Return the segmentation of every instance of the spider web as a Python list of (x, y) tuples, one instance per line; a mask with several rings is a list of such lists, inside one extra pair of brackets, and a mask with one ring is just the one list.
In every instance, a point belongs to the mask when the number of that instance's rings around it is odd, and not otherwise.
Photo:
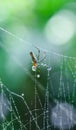
[[(39, 73), (42, 80), (40, 83), (38, 78), (37, 80), (37, 72), (36, 72), (33, 74), (31, 74), (29, 70), (23, 66), (19, 60), (18, 60), (14, 54), (11, 58), (23, 69), (25, 73), (27, 73), (30, 78), (34, 81), (34, 100), (31, 102), (30, 100), (30, 106), (29, 103), (28, 103), (24, 94), (18, 95), (20, 94), (15, 93), (10, 90), (0, 81), (0, 129), (3, 130), (34, 130), (32, 129), (39, 130), (48, 130), (57, 129), (63, 130), (67, 129), (69, 130), (73, 130), (76, 124), (76, 112), (75, 108), (76, 102), (76, 96), (75, 98), (76, 92), (76, 58), (72, 57), (65, 56), (54, 52), (49, 52), (49, 51), (39, 47), (36, 47), (40, 50), (41, 56), (41, 60), (44, 53), (45, 51), (46, 53), (46, 57), (44, 61), (40, 62), (39, 66), (41, 71), (42, 72)], [(3, 28), (0, 27), (0, 30), (13, 37), (21, 41), (21, 43), (25, 43), (28, 44), (28, 42), (26, 42), (22, 39), (17, 36), (16, 36), (10, 32), (9, 32)], [(4, 45), (0, 43), (0, 45), (4, 50), (5, 52), (9, 54), (9, 52), (8, 48)], [(43, 93), (44, 91), (44, 96), (42, 97), (44, 98), (43, 102), (39, 93), (38, 89), (41, 89)], [(46, 85), (44, 88), (43, 83), (43, 75), (45, 75), (46, 80)], [(34, 44), (33, 46), (33, 50), (35, 48)], [(20, 109), (19, 104), (21, 104), (21, 108)], [(26, 54), (28, 58), (28, 54), (26, 52)], [(28, 64), (27, 62), (26, 67)]]

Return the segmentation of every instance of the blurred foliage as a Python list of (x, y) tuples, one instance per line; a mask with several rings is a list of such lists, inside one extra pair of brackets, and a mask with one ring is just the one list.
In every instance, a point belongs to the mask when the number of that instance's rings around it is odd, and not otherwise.
[[(33, 42), (36, 40), (36, 43), (39, 42), (38, 44), (43, 47), (47, 48), (48, 50), (50, 49), (52, 45), (50, 43), (49, 47), (48, 45), (45, 41), (45, 38), (40, 39), (43, 35), (45, 26), (49, 19), (57, 13), (58, 11), (63, 9), (63, 8), (71, 10), (73, 10), (73, 7), (69, 6), (70, 5), (66, 6), (71, 2), (76, 2), (75, 0), (30, 0), (20, 0), (22, 1), (16, 0), (11, 0), (13, 1), (7, 0), (0, 0), (0, 27), (2, 27), (6, 29), (6, 30), (10, 30), (12, 32), (16, 35), (16, 33), (19, 37), (21, 36), (25, 41), (28, 39)], [(27, 43), (25, 46), (19, 46), (22, 45), (22, 41), (21, 41), (17, 38), (12, 36), (12, 37), (7, 33), (3, 32), (0, 28), (0, 45), (3, 45), (4, 47), (8, 49), (8, 51), (4, 51), (7, 49), (4, 49), (0, 46), (0, 76), (2, 80), (6, 85), (8, 87), (12, 90), (20, 94), (23, 93), (24, 93), (27, 98), (28, 101), (33, 99), (34, 93), (34, 83), (35, 83), (31, 78), (27, 72), (29, 71), (30, 75), (33, 75), (34, 77), (34, 74), (31, 69), (32, 65), (29, 54), (28, 50), (33, 50), (32, 44), (30, 41), (31, 45)], [(74, 37), (70, 42), (70, 44), (69, 45), (57, 46), (54, 45), (52, 50), (57, 50), (57, 48), (59, 52), (64, 54), (67, 55), (76, 56), (76, 38)], [(44, 88), (42, 88), (44, 91), (45, 86), (46, 88), (47, 73), (45, 69), (43, 68), (42, 67), (40, 72), (41, 74), (39, 81), (43, 86)], [(12, 53), (13, 54), (17, 56), (17, 60), (19, 60), (22, 64), (24, 68), (22, 69), (12, 57)], [(42, 99), (44, 95), (44, 93), (39, 87), (38, 90), (41, 96)], [(55, 70), (53, 70), (52, 75), (56, 71), (58, 71), (58, 67), (56, 63), (55, 65)], [(57, 76), (58, 78), (58, 75), (56, 75), (54, 76), (53, 77), (53, 82), (56, 77)], [(74, 10), (74, 13), (76, 13), (76, 7)], [(75, 62), (71, 65), (74, 67)], [(21, 51), (19, 54), (19, 49)], [(54, 83), (56, 85), (57, 85), (55, 81)], [(26, 52), (27, 56), (25, 54)], [(35, 36), (38, 35), (37, 37)], [(38, 88), (38, 83), (37, 86)], [(9, 54), (8, 52), (9, 50)], [(26, 64), (27, 62), (27, 66)]]
[[(1, 0), (0, 3), (0, 26), (7, 29), (8, 30), (14, 30), (14, 32), (20, 33), (20, 29), (19, 32), (18, 32), (18, 28), (22, 26), (25, 27), (32, 28), (34, 30), (41, 30), (43, 31), (46, 24), (48, 20), (49, 19), (58, 11), (63, 8), (66, 4), (70, 2), (69, 0), (27, 0), (20, 0), (22, 1), (16, 0), (11, 1), (9, 0)], [(10, 56), (10, 54), (5, 54), (7, 53), (3, 51), (5, 50), (0, 49), (0, 74), (3, 80), (3, 81), (7, 82), (8, 80), (8, 86), (10, 86), (10, 85), (15, 88), (17, 85), (20, 89), (20, 87), (23, 79), (24, 81), (26, 76), (20, 67), (16, 67), (18, 66), (15, 62), (15, 61), (11, 60), (11, 62), (13, 61), (13, 67), (15, 63), (16, 69), (14, 70), (12, 69), (12, 65), (8, 63), (10, 68), (12, 71), (13, 72), (8, 71), (7, 66), (6, 67), (9, 58)], [(1, 40), (2, 44), (7, 45), (7, 46), (9, 50), (11, 46), (13, 47), (18, 46), (19, 42), (19, 40), (17, 41), (18, 40), (14, 38), (10, 38), (9, 34), (7, 32), (7, 37), (6, 34), (4, 32), (0, 31), (0, 42)], [(71, 55), (73, 52), (74, 54), (73, 50), (75, 47), (73, 48), (72, 46), (72, 50), (70, 50)], [(63, 47), (63, 49), (60, 48), (62, 52), (66, 47)], [(27, 35), (23, 34), (23, 33), (21, 34), (25, 37), (27, 37)], [(65, 54), (70, 53), (66, 51)], [(29, 55), (28, 49), (27, 51), (28, 52), (27, 54)], [(26, 62), (25, 59), (24, 57), (24, 62)], [(26, 84), (28, 84), (27, 81)], [(28, 67), (29, 69), (29, 64)], [(27, 31), (25, 32), (27, 33)], [(41, 33), (40, 31), (39, 33)], [(29, 62), (31, 62), (30, 60)], [(12, 82), (12, 86), (11, 84)], [(35, 36), (34, 37), (35, 39)], [(41, 42), (40, 43), (41, 45)], [(29, 45), (28, 46), (29, 48)], [(49, 50), (49, 47), (48, 48)]]
[(27, 0), (29, 1), (21, 0), (23, 1), (13, 0), (12, 2), (9, 0), (3, 0), (5, 1), (0, 1), (0, 21), (2, 25), (3, 23), (9, 26), (13, 24), (18, 24), (20, 23), (25, 25), (25, 24), (29, 26), (39, 28), (43, 27), (47, 20), (55, 13), (64, 6), (65, 3), (69, 1), (67, 0)]
[[(19, 27), (22, 27), (23, 25), (24, 31), (25, 29), (24, 27), (31, 28), (33, 29), (31, 30), (36, 30), (36, 31), (40, 30), (39, 33), (40, 35), (43, 30), (44, 32), (44, 28), (49, 19), (60, 10), (64, 8), (64, 5), (66, 8), (67, 3), (70, 3), (70, 0), (27, 0), (20, 0), (22, 1), (16, 0), (11, 1), (9, 0), (1, 0), (0, 3), (0, 27), (2, 27), (8, 30), (14, 30), (15, 35), (16, 34), (19, 33), (26, 38), (27, 38), (27, 36), (28, 31), (26, 31), (26, 36), (23, 30), (19, 30), (18, 32)], [(29, 93), (29, 88), (31, 84), (31, 80), (29, 83), (28, 81), (30, 80), (26, 73), (14, 62), (16, 61), (11, 60), (12, 63), (11, 64), (7, 63), (10, 56), (10, 54), (6, 54), (8, 53), (4, 51), (4, 50), (0, 48), (0, 76), (4, 82), (5, 84), (6, 82), (7, 86), (11, 86), (12, 89), (16, 87), (16, 88), (18, 87), (20, 92), (21, 89), (27, 93), (27, 90)], [(19, 40), (17, 41), (18, 40), (14, 38), (10, 38), (9, 34), (7, 32), (7, 37), (6, 34), (2, 31), (0, 29), (0, 40), (1, 44), (6, 45), (7, 45), (8, 49), (10, 50), (11, 45), (13, 49), (13, 45), (16, 49), (19, 47)], [(69, 49), (68, 45), (60, 47), (59, 46), (59, 51), (64, 52), (69, 55), (71, 54), (72, 56), (76, 55), (75, 48), (76, 46), (75, 41), (76, 43), (76, 38), (71, 41), (72, 43), (70, 49)], [(32, 64), (31, 63), (30, 58), (28, 58), (29, 60), (29, 64), (27, 68), (25, 69), (30, 69)], [(26, 61), (27, 60), (25, 56), (24, 58), (24, 66)], [(46, 81), (44, 76), (44, 80), (42, 77), (42, 80), (39, 82), (45, 81)], [(12, 65), (16, 67), (15, 69), (12, 69)], [(9, 64), (8, 68), (10, 68), (11, 69), (7, 69), (7, 66), (5, 66)], [(29, 35), (28, 39), (30, 39), (30, 32), (28, 35)], [(55, 48), (57, 49), (57, 45), (56, 47), (54, 45), (54, 49)], [(27, 49), (27, 54), (29, 55), (29, 53)], [(31, 31), (31, 35), (33, 32), (34, 31)], [(30, 48), (29, 45), (28, 43), (28, 48)], [(10, 70), (12, 70), (11, 74), (10, 71)], [(44, 82), (45, 83), (44, 87), (45, 85), (46, 87), (46, 83)], [(35, 37), (34, 35), (34, 39), (35, 41)], [(40, 44), (42, 44), (41, 42), (40, 40)], [(47, 48), (49, 49), (49, 45)], [(71, 2), (76, 1), (74, 0)], [(27, 48), (27, 44), (26, 47)], [(25, 86), (26, 84), (26, 88)], [(22, 46), (22, 43), (21, 44)], [(22, 58), (21, 59), (22, 61)]]

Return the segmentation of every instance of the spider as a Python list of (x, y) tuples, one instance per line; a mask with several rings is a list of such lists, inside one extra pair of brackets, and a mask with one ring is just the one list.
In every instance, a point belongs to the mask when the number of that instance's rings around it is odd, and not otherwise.
[[(38, 51), (38, 55), (36, 57), (35, 55), (31, 50), (30, 54), (33, 62), (32, 71), (37, 71), (38, 69), (38, 72), (40, 72), (40, 66), (41, 62), (45, 60), (46, 56), (45, 52), (44, 55), (44, 56), (41, 60), (40, 57), (40, 51), (37, 47)], [(38, 79), (40, 77), (39, 73), (37, 76), (38, 76)]]

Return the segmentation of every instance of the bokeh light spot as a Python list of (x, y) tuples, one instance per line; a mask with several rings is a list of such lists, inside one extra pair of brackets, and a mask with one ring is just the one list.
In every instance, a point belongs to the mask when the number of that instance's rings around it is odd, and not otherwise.
[(52, 43), (59, 45), (62, 45), (70, 41), (74, 35), (75, 31), (75, 17), (74, 13), (70, 12), (72, 11), (63, 10), (62, 11), (52, 17), (47, 23), (45, 29), (45, 33), (48, 40), (49, 41)]

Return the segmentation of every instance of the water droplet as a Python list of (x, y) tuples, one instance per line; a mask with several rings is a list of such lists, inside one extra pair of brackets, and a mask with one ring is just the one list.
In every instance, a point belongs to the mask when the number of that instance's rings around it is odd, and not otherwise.
[(40, 78), (40, 74), (37, 74), (37, 78)]
[(24, 93), (22, 93), (22, 98), (24, 95)]
[(41, 66), (43, 66), (43, 63), (41, 63)]
[(48, 69), (46, 70), (51, 71), (52, 67), (48, 67)]
[(32, 71), (36, 71), (36, 66), (32, 66)]
[(46, 67), (48, 65), (44, 64), (43, 66)]

